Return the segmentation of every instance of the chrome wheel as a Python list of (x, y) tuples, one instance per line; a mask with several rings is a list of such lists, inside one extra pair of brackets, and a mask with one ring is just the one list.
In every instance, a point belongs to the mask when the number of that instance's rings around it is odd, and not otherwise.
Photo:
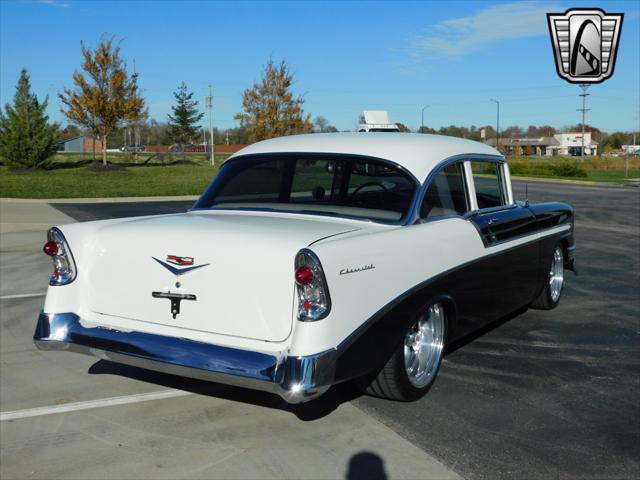
[(562, 249), (559, 245), (554, 252), (553, 259), (551, 263), (549, 281), (549, 288), (551, 299), (555, 303), (559, 301), (564, 281), (564, 262)]
[(432, 304), (407, 333), (404, 342), (404, 365), (407, 376), (411, 384), (417, 388), (423, 388), (432, 382), (438, 370), (442, 355), (444, 340), (445, 311), (440, 303)]

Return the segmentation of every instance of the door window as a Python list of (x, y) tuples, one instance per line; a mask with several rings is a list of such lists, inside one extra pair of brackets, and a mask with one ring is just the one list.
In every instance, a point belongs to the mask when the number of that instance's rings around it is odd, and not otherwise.
[(467, 212), (468, 206), (466, 195), (464, 179), (463, 167), (461, 163), (457, 163), (448, 166), (439, 171), (432, 179), (427, 189), (421, 206), (420, 213), (421, 218), (427, 218), (454, 215), (461, 215)]
[(470, 161), (476, 193), (477, 204), (479, 209), (493, 208), (506, 205), (506, 193), (504, 190), (501, 175), (501, 170), (497, 162), (490, 162)]

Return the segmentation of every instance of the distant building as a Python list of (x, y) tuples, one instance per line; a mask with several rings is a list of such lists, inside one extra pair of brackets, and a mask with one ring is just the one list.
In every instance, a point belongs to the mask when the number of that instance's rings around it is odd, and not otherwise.
[(636, 155), (640, 155), (640, 145), (622, 145), (621, 149), (623, 153), (628, 154)]
[[(94, 148), (94, 139), (89, 136), (79, 136), (60, 141), (56, 145), (57, 151), (64, 152), (80, 152), (82, 153), (93, 152)], [(95, 140), (95, 151), (102, 151), (102, 141), (98, 140)]]
[[(560, 144), (557, 150), (557, 154), (562, 155), (580, 156), (582, 147), (582, 133), (560, 133), (553, 136), (559, 141)], [(584, 141), (585, 155), (597, 155), (597, 142), (593, 141), (590, 132), (585, 132), (584, 137)]]
[[(500, 147), (503, 152), (508, 155), (516, 154), (542, 156), (562, 155), (565, 156), (580, 156), (582, 147), (582, 133), (564, 133), (556, 134), (550, 137), (524, 138), (500, 138)], [(585, 132), (584, 144), (585, 150), (585, 155), (597, 155), (597, 142), (593, 141), (590, 132)], [(496, 139), (492, 138), (485, 142), (492, 146), (496, 146)]]
[[(554, 137), (539, 137), (537, 138), (500, 138), (500, 147), (503, 152), (508, 155), (512, 155), (518, 153), (524, 155), (546, 156), (553, 154), (553, 150), (558, 148), (560, 144), (558, 140)], [(492, 146), (496, 147), (496, 138), (491, 138), (486, 143)]]

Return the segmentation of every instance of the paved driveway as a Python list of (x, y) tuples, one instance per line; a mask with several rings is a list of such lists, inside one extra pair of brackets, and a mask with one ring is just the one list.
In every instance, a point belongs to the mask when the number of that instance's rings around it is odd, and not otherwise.
[[(636, 478), (640, 477), (640, 192), (636, 188), (576, 186), (531, 182), (528, 189), (531, 201), (562, 200), (575, 206), (579, 277), (569, 276), (561, 305), (551, 312), (530, 311), (495, 328), (447, 356), (435, 386), (425, 398), (415, 403), (399, 403), (358, 396), (347, 385), (334, 389), (318, 403), (301, 407), (287, 407), (275, 397), (124, 367), (73, 354), (35, 351), (29, 339), (42, 298), (2, 299), (0, 404), (2, 411), (43, 406), (76, 405), (81, 401), (120, 396), (134, 399), (132, 403), (0, 422), (3, 479), (31, 474), (35, 477), (249, 477), (384, 478), (448, 478), (454, 471), (467, 478)], [(3, 296), (43, 290), (49, 264), (37, 251), (43, 236), (16, 233), (2, 235)], [(106, 204), (76, 203), (53, 204), (54, 217), (84, 220), (185, 210), (192, 201)], [(144, 401), (134, 395), (170, 391), (189, 392), (186, 396)], [(524, 197), (524, 183), (515, 181), (516, 197)]]

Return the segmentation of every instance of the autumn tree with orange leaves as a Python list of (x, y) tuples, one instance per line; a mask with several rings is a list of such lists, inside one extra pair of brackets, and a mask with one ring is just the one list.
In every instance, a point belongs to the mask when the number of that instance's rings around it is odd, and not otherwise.
[(265, 67), (261, 83), (254, 83), (253, 87), (244, 91), (242, 102), (244, 112), (235, 115), (235, 119), (239, 120), (241, 124), (249, 133), (249, 140), (253, 142), (276, 137), (309, 132), (313, 131), (313, 125), (309, 115), (305, 115), (302, 106), (305, 100), (301, 95), (295, 99), (290, 89), (293, 83), (293, 76), (284, 60), (277, 65), (270, 59)]
[(83, 60), (82, 67), (83, 72), (75, 72), (73, 76), (74, 89), (65, 88), (59, 97), (66, 108), (61, 109), (62, 113), (72, 122), (88, 129), (102, 140), (102, 148), (103, 164), (106, 165), (106, 156), (107, 140), (110, 134), (123, 126), (126, 122), (134, 122), (146, 118), (145, 102), (141, 96), (137, 83), (137, 72), (129, 75), (126, 64), (120, 56), (120, 47), (113, 47), (113, 37), (101, 41), (98, 47), (92, 51), (81, 42)]

